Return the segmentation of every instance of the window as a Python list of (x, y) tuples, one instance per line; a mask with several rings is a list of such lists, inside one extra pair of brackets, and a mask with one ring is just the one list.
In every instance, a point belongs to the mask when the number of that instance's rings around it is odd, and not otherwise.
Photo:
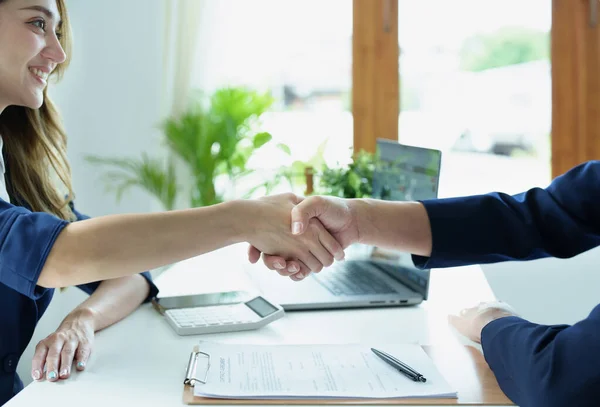
[[(597, 65), (600, 39), (599, 29), (589, 30), (590, 10), (588, 3), (563, 0), (418, 0), (221, 0), (205, 2), (194, 86), (208, 91), (220, 86), (245, 84), (255, 88), (270, 89), (278, 101), (265, 118), (265, 128), (273, 133), (276, 142), (288, 144), (293, 152), (291, 158), (270, 150), (257, 157), (261, 168), (273, 168), (297, 159), (306, 161), (326, 139), (325, 156), (330, 163), (348, 160), (350, 147), (373, 146), (376, 137), (397, 138), (404, 143), (438, 148), (444, 151), (441, 197), (499, 190), (518, 192), (533, 186), (545, 186), (551, 178), (585, 159), (598, 158), (593, 135), (600, 123), (596, 118), (598, 87)], [(399, 50), (400, 114), (396, 125), (384, 119), (394, 113), (377, 114), (380, 109), (399, 109), (391, 74), (381, 80), (380, 72), (396, 62), (380, 58), (381, 37), (374, 38), (370, 52), (357, 53), (358, 24), (365, 27), (364, 31), (389, 30), (397, 33)], [(353, 74), (353, 65), (370, 69), (379, 78), (359, 83), (361, 77)], [(363, 106), (377, 106), (366, 113), (352, 108), (352, 94)], [(589, 118), (585, 126), (577, 126), (583, 116)], [(552, 27), (552, 64), (549, 54)], [(551, 145), (554, 170), (551, 175)], [(574, 47), (578, 41), (586, 45)], [(385, 122), (383, 130), (376, 127)]]
[(400, 51), (401, 112), (399, 122), (399, 140), (403, 143), (443, 150), (442, 176), (439, 196), (453, 196), (489, 192), (493, 190), (515, 193), (537, 186), (546, 186), (550, 180), (551, 76), (550, 55), (551, 0), (530, 0), (525, 2), (517, 0), (398, 0), (398, 32)]
[[(276, 101), (264, 118), (264, 129), (273, 135), (275, 141), (253, 158), (252, 165), (263, 170), (289, 164), (294, 160), (306, 161), (316, 154), (320, 146), (325, 143), (325, 158), (332, 163), (342, 160), (347, 161), (351, 153), (353, 120), (350, 110), (350, 99), (352, 60), (352, 2), (348, 0), (221, 0), (206, 2), (203, 19), (207, 27), (202, 31), (193, 81), (194, 87), (209, 91), (219, 87), (245, 85), (254, 89), (271, 91)], [(273, 147), (278, 143), (284, 143), (291, 148), (291, 158)]]

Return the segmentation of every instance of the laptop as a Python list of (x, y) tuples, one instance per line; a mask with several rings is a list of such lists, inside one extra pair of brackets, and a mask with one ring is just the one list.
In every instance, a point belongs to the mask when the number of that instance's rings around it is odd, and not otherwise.
[[(352, 245), (346, 252), (346, 260), (323, 270), (319, 273), (314, 273), (300, 282), (295, 282), (267, 269), (249, 273), (252, 280), (259, 290), (266, 296), (282, 306), (286, 310), (304, 310), (416, 305), (427, 299), (429, 286), (429, 270), (419, 270), (414, 265), (410, 254), (366, 245)], [(378, 154), (383, 165), (378, 166), (373, 175), (373, 197), (379, 199), (394, 200), (399, 201), (437, 198), (441, 160), (441, 152), (437, 150), (404, 145), (392, 141), (379, 139), (377, 143)]]

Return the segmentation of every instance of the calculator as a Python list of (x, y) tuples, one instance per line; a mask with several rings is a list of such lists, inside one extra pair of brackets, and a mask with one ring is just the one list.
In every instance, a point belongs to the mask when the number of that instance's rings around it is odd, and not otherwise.
[(247, 301), (231, 304), (213, 305), (194, 307), (169, 309), (164, 311), (165, 318), (178, 335), (191, 335), (249, 330), (260, 328), (284, 316), (284, 311), (282, 307), (258, 295)]

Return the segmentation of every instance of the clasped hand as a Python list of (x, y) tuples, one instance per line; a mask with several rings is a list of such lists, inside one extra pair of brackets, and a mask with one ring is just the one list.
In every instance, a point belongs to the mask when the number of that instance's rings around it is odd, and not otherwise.
[(343, 260), (345, 243), (330, 225), (324, 225), (318, 218), (306, 216), (300, 219), (303, 198), (290, 193), (261, 198), (250, 203), (256, 207), (252, 214), (260, 222), (254, 222), (254, 229), (247, 239), (251, 246), (249, 250), (249, 260), (254, 263), (260, 258), (261, 253), (265, 254), (265, 259), (269, 260), (267, 264), (271, 269), (275, 269), (282, 275), (289, 276), (294, 280), (300, 280), (311, 272), (319, 272), (325, 267), (331, 266), (335, 260)]
[[(320, 272), (322, 268), (330, 266), (334, 260), (341, 260), (345, 257), (343, 250), (351, 244), (359, 241), (358, 217), (357, 210), (352, 201), (337, 198), (316, 196), (304, 199), (293, 194), (285, 194), (259, 199), (262, 204), (267, 204), (266, 209), (272, 211), (271, 222), (263, 226), (263, 230), (257, 230), (249, 248), (248, 255), (250, 262), (255, 263), (260, 259), (262, 252), (265, 265), (269, 268), (296, 281), (303, 279), (311, 272)], [(272, 237), (265, 240), (263, 235)]]

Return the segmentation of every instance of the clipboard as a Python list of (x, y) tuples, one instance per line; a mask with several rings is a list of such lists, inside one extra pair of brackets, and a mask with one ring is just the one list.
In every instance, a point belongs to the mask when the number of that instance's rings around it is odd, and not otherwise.
[[(198, 346), (194, 347), (189, 360), (184, 381), (183, 402), (189, 405), (431, 405), (472, 405), (515, 406), (508, 397), (503, 393), (482, 354), (474, 347), (455, 344), (446, 346), (422, 346), (423, 350), (427, 353), (446, 380), (458, 391), (458, 398), (408, 398), (386, 399), (249, 399), (223, 399), (200, 397), (195, 396), (193, 387), (196, 382), (205, 383), (210, 365), (210, 355), (200, 351)], [(205, 371), (196, 371), (199, 359), (207, 359), (207, 367)]]

